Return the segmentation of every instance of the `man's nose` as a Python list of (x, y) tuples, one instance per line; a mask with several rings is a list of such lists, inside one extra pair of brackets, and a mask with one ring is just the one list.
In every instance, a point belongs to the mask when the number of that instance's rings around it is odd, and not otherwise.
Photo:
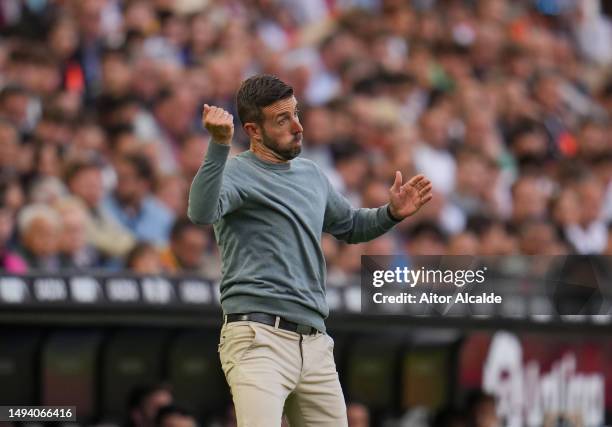
[(295, 133), (301, 133), (303, 132), (303, 128), (301, 124), (298, 119), (293, 119), (292, 126), (292, 132)]

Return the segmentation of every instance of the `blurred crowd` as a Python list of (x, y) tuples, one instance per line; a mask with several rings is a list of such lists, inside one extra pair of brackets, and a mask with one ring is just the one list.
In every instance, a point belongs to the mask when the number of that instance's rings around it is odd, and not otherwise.
[[(348, 427), (370, 427), (374, 426), (393, 427), (500, 427), (503, 423), (496, 413), (496, 401), (493, 396), (477, 389), (468, 391), (460, 406), (450, 405), (431, 412), (421, 406), (407, 411), (400, 417), (383, 414), (375, 416), (367, 405), (359, 401), (347, 401)], [(127, 405), (127, 419), (123, 426), (131, 427), (236, 427), (237, 423), (233, 405), (231, 403), (222, 414), (205, 419), (198, 419), (194, 414), (178, 403), (170, 385), (165, 383), (159, 383), (134, 387), (130, 392)], [(556, 423), (547, 421), (544, 427), (557, 427)], [(97, 427), (115, 427), (115, 425), (102, 423)], [(289, 427), (288, 421), (283, 417), (282, 427)], [(574, 423), (563, 424), (569, 427), (575, 425)]]
[[(433, 181), (434, 198), (424, 209), (383, 237), (366, 244), (345, 245), (326, 235), (322, 238), (331, 285), (349, 284), (359, 272), (361, 255), (410, 254), (612, 254), (612, 23), (596, 0), (3, 0), (0, 6), (0, 260), (3, 268), (14, 273), (68, 269), (126, 269), (145, 274), (190, 272), (218, 279), (221, 265), (211, 229), (192, 225), (185, 218), (188, 188), (202, 161), (209, 139), (200, 122), (202, 104), (219, 105), (235, 114), (234, 95), (242, 79), (256, 73), (271, 73), (293, 85), (300, 105), (305, 145), (302, 155), (320, 164), (334, 186), (358, 208), (385, 205), (395, 169), (407, 177), (422, 172)], [(237, 122), (234, 154), (248, 148), (248, 141)]]

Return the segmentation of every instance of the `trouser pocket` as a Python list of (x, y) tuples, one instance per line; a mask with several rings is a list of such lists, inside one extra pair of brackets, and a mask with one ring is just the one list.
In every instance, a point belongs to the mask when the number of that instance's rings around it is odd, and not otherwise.
[(257, 330), (251, 325), (247, 323), (242, 323), (238, 324), (227, 324), (222, 328), (219, 345), (219, 354), (222, 368), (226, 377), (230, 374), (231, 370), (243, 359), (250, 349), (254, 347), (257, 335)]

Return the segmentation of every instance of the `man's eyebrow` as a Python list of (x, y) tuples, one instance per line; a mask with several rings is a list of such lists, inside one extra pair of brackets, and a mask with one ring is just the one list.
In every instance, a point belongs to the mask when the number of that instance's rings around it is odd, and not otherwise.
[(290, 114), (291, 113), (284, 111), (286, 112), (281, 112), (276, 115), (275, 118), (276, 119), (277, 119), (283, 116), (289, 116)]
[[(282, 112), (280, 112), (275, 115), (274, 118), (275, 119), (277, 119), (283, 116), (290, 116), (290, 113), (286, 111)], [(299, 106), (296, 102), (295, 109), (295, 111), (299, 112)]]

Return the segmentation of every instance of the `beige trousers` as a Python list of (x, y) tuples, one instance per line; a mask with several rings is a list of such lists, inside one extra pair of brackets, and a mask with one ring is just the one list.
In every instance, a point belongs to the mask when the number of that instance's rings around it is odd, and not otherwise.
[(222, 368), (231, 390), (236, 412), (238, 427), (280, 427), (283, 413), (287, 416), (291, 427), (347, 427), (346, 408), (333, 357), (333, 340), (326, 334), (306, 336), (250, 321), (225, 323), (220, 334), (219, 352)]

